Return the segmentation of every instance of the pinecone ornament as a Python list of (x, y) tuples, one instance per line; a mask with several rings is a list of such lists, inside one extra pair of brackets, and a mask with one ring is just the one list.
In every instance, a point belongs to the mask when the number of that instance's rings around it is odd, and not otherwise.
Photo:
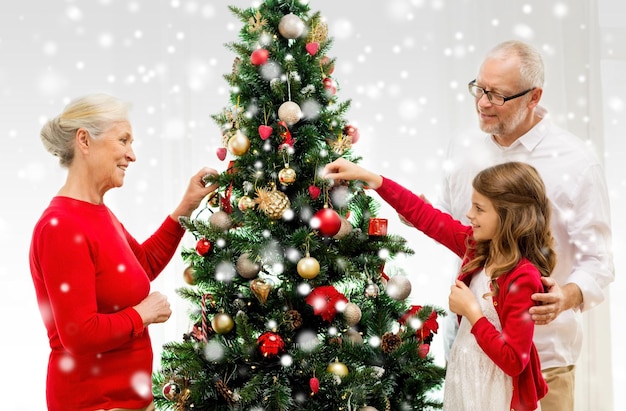
[(235, 402), (235, 397), (232, 390), (229, 388), (223, 380), (217, 380), (216, 385), (217, 391), (221, 394), (228, 404), (233, 405), (236, 401)]
[(270, 218), (274, 220), (281, 218), (286, 210), (290, 208), (290, 200), (285, 194), (277, 190), (274, 184), (271, 189), (264, 189), (266, 188), (257, 189), (256, 193), (257, 195), (256, 202), (258, 205), (258, 209), (265, 213)]
[(301, 327), (303, 322), (302, 316), (298, 311), (294, 310), (290, 310), (285, 313), (284, 317), (286, 323), (290, 324), (293, 330), (297, 329)]
[(386, 353), (390, 353), (396, 350), (402, 343), (401, 339), (398, 335), (391, 332), (388, 332), (383, 335), (381, 345), (382, 350)]

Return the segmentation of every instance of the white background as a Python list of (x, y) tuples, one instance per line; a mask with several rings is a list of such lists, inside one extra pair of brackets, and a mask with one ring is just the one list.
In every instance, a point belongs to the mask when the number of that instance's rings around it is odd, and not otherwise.
[[(43, 148), (37, 135), (44, 120), (59, 113), (70, 98), (93, 92), (107, 91), (133, 103), (132, 117), (138, 161), (129, 167), (124, 187), (107, 193), (106, 202), (138, 240), (144, 240), (173, 208), (193, 172), (205, 165), (225, 169), (213, 153), (221, 142), (220, 132), (209, 116), (228, 104), (228, 91), (222, 75), (230, 72), (234, 55), (222, 45), (236, 40), (242, 24), (228, 12), (227, 5), (250, 6), (250, 1), (151, 0), (47, 1), (23, 0), (0, 4), (0, 173), (3, 188), (0, 204), (0, 335), (0, 385), (3, 389), (0, 408), (8, 410), (44, 410), (47, 339), (37, 308), (28, 267), (28, 250), (32, 226), (64, 180), (65, 172)], [(586, 343), (589, 349), (579, 364), (578, 410), (609, 410), (621, 403), (619, 389), (626, 385), (626, 361), (620, 342), (625, 301), (624, 216), (626, 182), (624, 168), (626, 124), (626, 5), (619, 0), (508, 0), (391, 0), (387, 1), (311, 0), (311, 10), (323, 12), (335, 42), (329, 55), (338, 59), (334, 76), (339, 85), (339, 99), (353, 101), (347, 118), (360, 129), (361, 138), (354, 150), (364, 157), (362, 164), (393, 178), (417, 192), (436, 198), (446, 143), (451, 136), (477, 127), (466, 84), (475, 77), (482, 55), (497, 42), (513, 38), (529, 41), (544, 53), (547, 73), (543, 102), (555, 121), (591, 143), (605, 161), (613, 211), (616, 281), (611, 287), (612, 300), (595, 309)], [(446, 251), (399, 222), (392, 210), (383, 205), (381, 216), (389, 219), (390, 231), (408, 238), (417, 255), (397, 262), (413, 280), (413, 302), (446, 306), (451, 266)], [(189, 327), (185, 305), (173, 291), (184, 284), (182, 262), (178, 253), (153, 288), (168, 294), (176, 313), (168, 323), (150, 328), (157, 353), (164, 341), (180, 340)], [(433, 341), (433, 354), (442, 363), (441, 337)], [(188, 236), (185, 245), (194, 243)]]

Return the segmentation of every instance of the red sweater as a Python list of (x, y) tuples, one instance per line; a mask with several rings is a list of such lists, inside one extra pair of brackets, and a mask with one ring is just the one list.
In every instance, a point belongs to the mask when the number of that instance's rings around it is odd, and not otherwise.
[[(522, 259), (512, 271), (498, 278), (499, 292), (492, 300), (502, 326), (501, 333), (484, 317), (478, 320), (472, 328), (472, 333), (485, 354), (513, 380), (513, 395), (510, 409), (517, 411), (531, 411), (537, 408), (538, 402), (547, 392), (547, 385), (541, 373), (540, 361), (533, 342), (534, 324), (527, 311), (535, 304), (530, 295), (537, 292), (542, 292), (543, 288), (537, 268), (526, 259)], [(466, 262), (473, 257), (466, 255), (468, 240), (472, 238), (472, 229), (433, 207), (405, 188), (390, 180), (383, 178), (383, 184), (377, 191), (383, 199), (393, 207), (401, 215), (418, 229), (448, 248)], [(458, 277), (468, 285), (475, 272), (462, 274)]]
[(158, 230), (141, 245), (133, 238), (105, 205), (97, 205), (65, 197), (54, 197), (34, 228), (30, 251), (30, 267), (39, 306), (48, 334), (51, 351), (49, 359), (47, 379), (47, 402), (49, 411), (75, 411), (117, 408), (143, 408), (152, 402), (151, 381), (153, 356), (148, 330), (144, 329), (141, 317), (132, 307), (147, 297), (150, 291), (150, 283), (165, 267), (174, 255), (185, 229), (168, 216)]

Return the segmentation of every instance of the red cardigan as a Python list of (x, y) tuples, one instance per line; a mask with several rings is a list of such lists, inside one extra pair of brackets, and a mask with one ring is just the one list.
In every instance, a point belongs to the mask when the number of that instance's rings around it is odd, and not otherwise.
[[(501, 333), (483, 316), (473, 325), (472, 332), (479, 345), (489, 358), (507, 374), (511, 376), (513, 381), (513, 395), (510, 409), (517, 411), (531, 411), (536, 409), (538, 401), (547, 393), (547, 385), (542, 375), (539, 358), (533, 342), (534, 324), (527, 310), (535, 304), (530, 295), (537, 292), (542, 292), (543, 288), (537, 268), (526, 259), (522, 259), (512, 271), (498, 278), (499, 294), (492, 299), (502, 326)], [(451, 250), (466, 263), (472, 257), (466, 255), (468, 240), (472, 239), (472, 227), (464, 225), (447, 214), (437, 210), (413, 193), (389, 179), (383, 178), (383, 184), (376, 192), (401, 215), (418, 229)], [(475, 272), (462, 274), (458, 277), (468, 285)]]
[(49, 359), (47, 381), (47, 402), (49, 411), (65, 411), (146, 407), (152, 400), (151, 384), (153, 355), (148, 330), (144, 329), (141, 317), (132, 307), (147, 297), (150, 291), (150, 283), (165, 267), (171, 259), (185, 230), (169, 216), (148, 240), (141, 245), (129, 234), (105, 205), (96, 205), (65, 197), (54, 197), (34, 228), (29, 257), (32, 277), (41, 314), (47, 329), (51, 351)]

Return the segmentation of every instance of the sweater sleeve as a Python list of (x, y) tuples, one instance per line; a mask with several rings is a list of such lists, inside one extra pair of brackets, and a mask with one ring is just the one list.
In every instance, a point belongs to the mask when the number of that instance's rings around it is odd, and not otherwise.
[(137, 242), (133, 236), (124, 229), (124, 233), (130, 246), (138, 260), (146, 272), (151, 281), (155, 279), (163, 270), (171, 260), (186, 230), (177, 222), (168, 215), (161, 225), (154, 234), (141, 244)]
[(482, 317), (476, 322), (471, 330), (482, 350), (508, 375), (516, 376), (523, 372), (529, 361), (534, 331), (534, 323), (531, 318), (528, 310), (534, 305), (531, 295), (542, 290), (538, 272), (531, 263), (524, 263), (516, 268), (513, 272), (507, 275), (512, 277), (502, 284), (500, 290), (501, 296), (494, 297), (494, 304), (498, 310), (502, 328), (502, 332), (498, 331), (486, 317)]
[(43, 317), (48, 326), (51, 342), (57, 337), (51, 333), (58, 333), (58, 338), (66, 350), (77, 355), (102, 352), (114, 349), (129, 341), (133, 336), (140, 335), (144, 328), (140, 315), (131, 306), (114, 313), (98, 313), (98, 301), (96, 293), (96, 268), (91, 254), (97, 251), (92, 249), (79, 222), (71, 219), (58, 218), (41, 225), (34, 238), (30, 259), (34, 272), (34, 280)]
[(409, 190), (389, 179), (383, 177), (383, 183), (376, 191), (383, 199), (416, 228), (443, 245), (460, 257), (464, 256), (467, 249), (467, 240), (471, 235), (471, 228), (454, 219), (450, 215), (435, 208), (431, 205)]

